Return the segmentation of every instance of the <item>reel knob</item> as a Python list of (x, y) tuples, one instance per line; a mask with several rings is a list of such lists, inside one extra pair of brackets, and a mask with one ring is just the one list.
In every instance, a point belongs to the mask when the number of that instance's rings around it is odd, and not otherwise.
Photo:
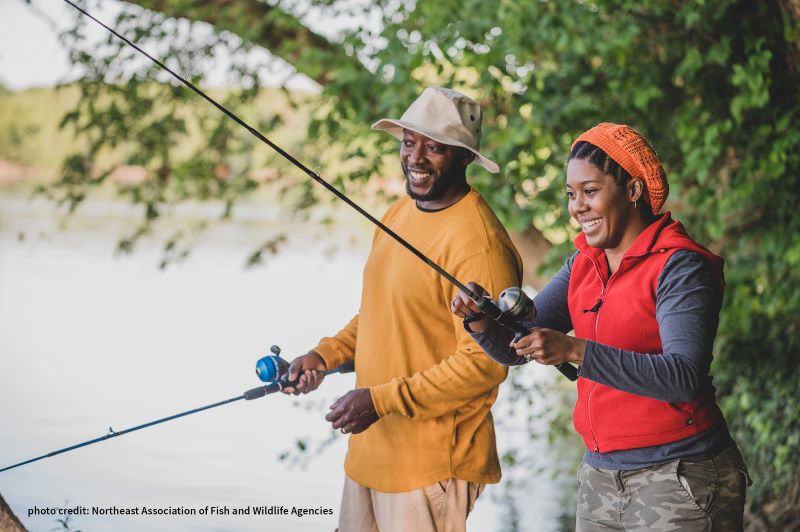
[(500, 295), (498, 299), (498, 306), (504, 315), (518, 322), (525, 320), (530, 320), (535, 317), (536, 311), (533, 300), (519, 287), (512, 286), (504, 290)]

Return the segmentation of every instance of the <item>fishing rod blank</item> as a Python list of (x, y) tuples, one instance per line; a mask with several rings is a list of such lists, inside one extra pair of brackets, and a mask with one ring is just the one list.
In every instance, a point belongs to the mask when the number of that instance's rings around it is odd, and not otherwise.
[[(451, 283), (468, 295), (488, 317), (511, 328), (518, 338), (530, 332), (515, 321), (505, 316), (495, 303), (489, 297), (481, 297), (433, 261), (396, 233), (294, 157), (225, 107), (219, 103), (189, 81), (172, 70), (163, 63), (146, 52), (138, 46), (112, 28), (93, 16), (70, 0), (63, 0), (68, 4), (104, 28), (153, 62), (247, 130), (254, 136), (266, 144), (314, 180), (358, 212), (415, 255)], [(569, 379), (573, 381), (577, 379), (577, 371), (571, 364), (565, 363), (555, 367)]]
[[(259, 366), (275, 364), (275, 368), (288, 368), (288, 364), (279, 356), (280, 350), (277, 346), (272, 346), (271, 351), (275, 353), (275, 357), (269, 356), (262, 358), (258, 362), (256, 371), (263, 382), (272, 381), (268, 384), (245, 391), (242, 395), (169, 416), (120, 431), (114, 431), (109, 427), (109, 434), (26, 460), (0, 469), (0, 473), (34, 462), (126, 434), (155, 425), (241, 400), (254, 400), (279, 391), (285, 387), (295, 385), (296, 381), (291, 382), (286, 380), (285, 373), (281, 373), (282, 377), (275, 373), (265, 372), (259, 372)], [(336, 373), (348, 373), (354, 371), (353, 363), (349, 362), (333, 370), (324, 372), (325, 375)]]

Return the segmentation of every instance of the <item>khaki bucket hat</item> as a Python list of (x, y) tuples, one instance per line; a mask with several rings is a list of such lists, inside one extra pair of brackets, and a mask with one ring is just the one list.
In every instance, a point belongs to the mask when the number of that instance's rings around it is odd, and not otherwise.
[(440, 143), (465, 148), (476, 155), (475, 162), (493, 173), (499, 172), (499, 166), (479, 152), (481, 132), (482, 112), (478, 103), (460, 92), (440, 87), (428, 87), (408, 108), (399, 119), (382, 119), (371, 125), (374, 130), (385, 130), (401, 141), (403, 137), (403, 130), (407, 129), (424, 135)]

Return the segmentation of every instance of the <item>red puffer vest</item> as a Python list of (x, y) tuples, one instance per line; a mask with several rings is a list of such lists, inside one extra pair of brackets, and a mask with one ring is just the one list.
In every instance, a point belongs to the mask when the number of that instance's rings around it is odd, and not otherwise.
[[(674, 252), (685, 248), (701, 253), (710, 261), (722, 281), (722, 259), (695, 242), (688, 236), (681, 223), (672, 220), (669, 212), (665, 213), (642, 232), (624, 256), (617, 271), (611, 276), (603, 249), (588, 246), (582, 232), (576, 239), (575, 244), (579, 251), (572, 266), (568, 296), (569, 309), (576, 337), (593, 341), (616, 348), (647, 354), (661, 354), (662, 350), (655, 305), (658, 279), (664, 265)], [(574, 409), (573, 426), (581, 435), (587, 448), (596, 452), (606, 452), (659, 445), (677, 441), (705, 431), (722, 417), (712, 392), (698, 397), (687, 403), (670, 403), (629, 393), (580, 377), (577, 384), (578, 398)]]

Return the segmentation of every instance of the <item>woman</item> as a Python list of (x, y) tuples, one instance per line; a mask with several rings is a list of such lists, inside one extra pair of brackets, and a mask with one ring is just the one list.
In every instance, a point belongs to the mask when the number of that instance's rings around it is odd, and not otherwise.
[[(672, 220), (668, 212), (658, 216), (668, 192), (666, 176), (657, 156), (645, 139), (629, 126), (603, 123), (582, 134), (574, 143), (568, 159), (566, 189), (569, 211), (583, 231), (575, 240), (577, 251), (535, 299), (536, 317), (523, 324), (532, 331), (515, 343), (509, 330), (479, 314), (479, 308), (462, 292), (453, 300), (452, 311), (460, 317), (483, 349), (496, 361), (512, 366), (532, 359), (543, 364), (577, 363), (579, 367), (578, 396), (574, 411), (574, 425), (587, 447), (580, 471), (576, 530), (644, 530), (728, 531), (741, 530), (747, 471), (717, 404), (709, 371), (723, 293), (722, 259), (691, 240), (680, 223)], [(478, 293), (486, 294), (480, 286), (471, 285)]]

